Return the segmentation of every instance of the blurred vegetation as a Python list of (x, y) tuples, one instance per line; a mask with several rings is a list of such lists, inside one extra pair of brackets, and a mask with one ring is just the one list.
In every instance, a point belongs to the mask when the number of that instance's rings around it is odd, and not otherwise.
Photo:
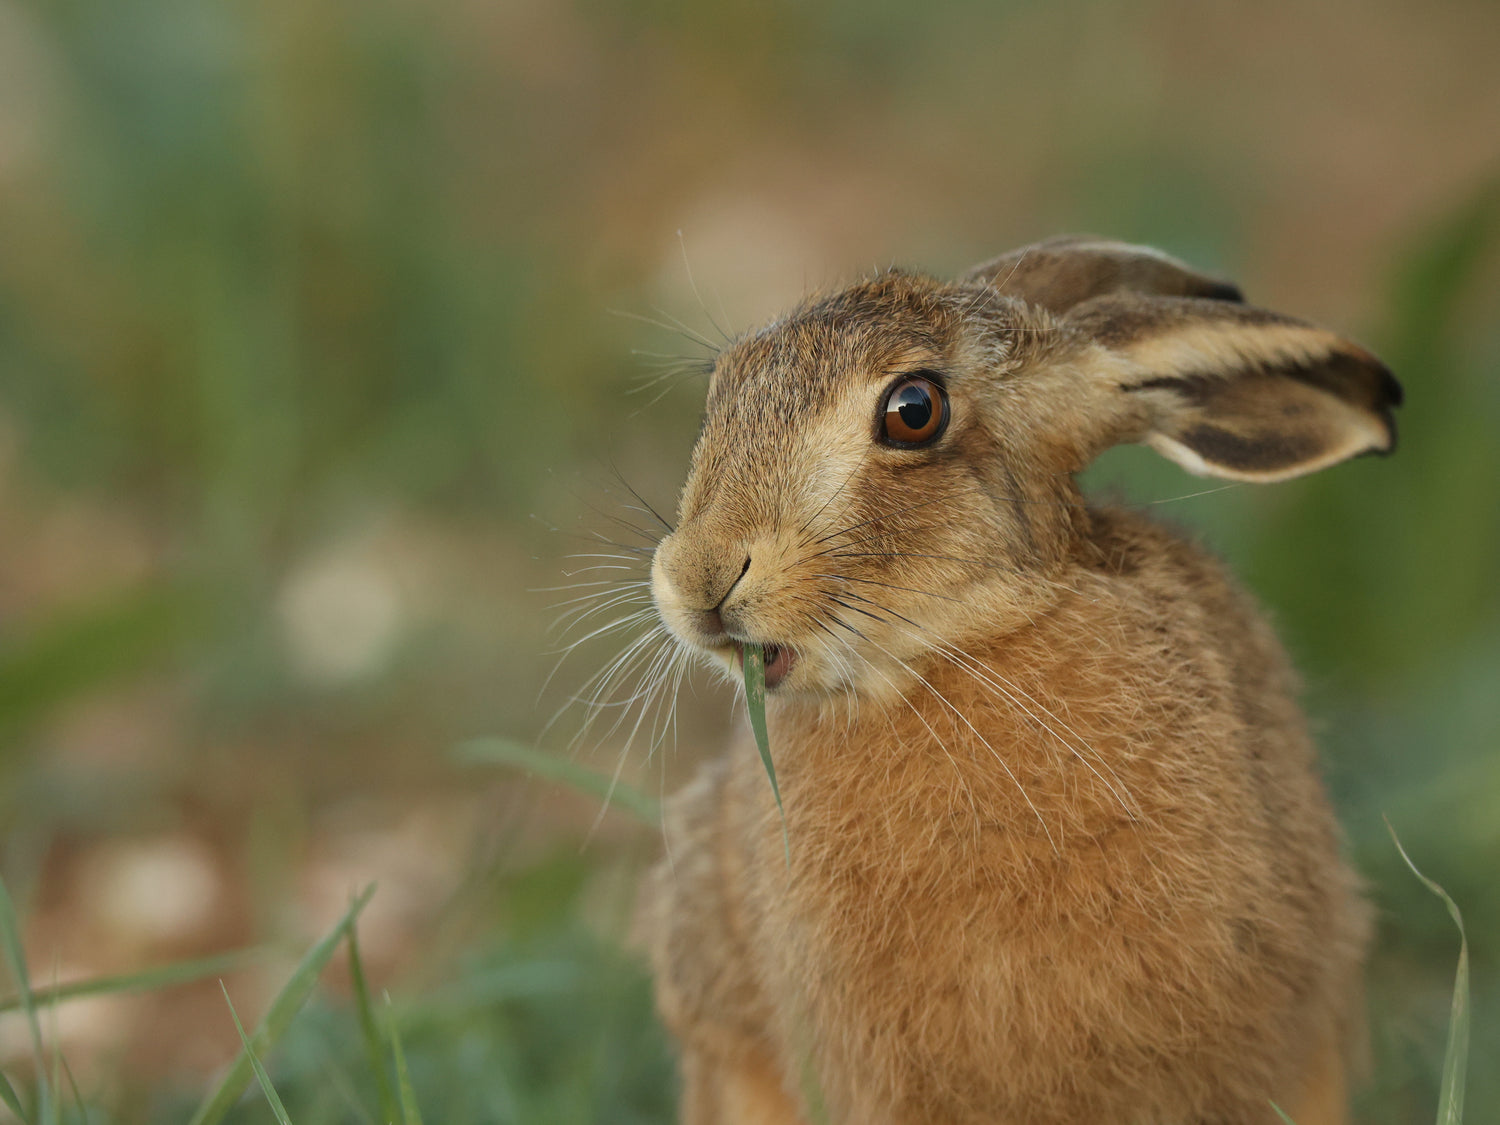
[[(1499, 9), (1471, 0), (1413, 9), (1343, 0), (1311, 11), (1285, 0), (1243, 10), (1165, 3), (675, 3), (663, 0), (372, 1), (0, 0), (0, 867), (24, 917), (33, 976), (116, 973), (250, 944), (301, 951), (343, 910), (354, 883), (381, 883), (361, 925), (373, 991), (389, 989), (417, 1100), (429, 1122), (666, 1121), (673, 1100), (670, 1055), (625, 936), (631, 886), (655, 841), (599, 802), (458, 760), (449, 748), (480, 735), (534, 740), (567, 693), (619, 648), (615, 638), (584, 646), (543, 693), (554, 601), (574, 538), (618, 510), (621, 476), (658, 506), (670, 505), (700, 407), (690, 377), (656, 401), (628, 390), (660, 357), (703, 358), (690, 333), (743, 329), (813, 287), (894, 259), (946, 271), (1057, 230), (1094, 230), (1154, 244), (1244, 280), (1253, 299), (1348, 330), (1382, 353), (1407, 386), (1400, 452), (1272, 489), (1205, 489), (1139, 448), (1112, 452), (1090, 473), (1090, 488), (1147, 503), (1221, 550), (1273, 612), (1305, 675), (1334, 793), (1382, 920), (1370, 981), (1374, 1061), (1360, 1120), (1399, 1123), (1432, 1115), (1457, 944), (1447, 918), (1390, 847), (1379, 814), (1463, 908), (1471, 941), (1475, 1059), (1500, 1057), (1500, 903), (1492, 878), (1500, 837), (1500, 168)], [(185, 1120), (240, 1043), (216, 985), (204, 981), (109, 1009), (65, 1004), (54, 1028), (97, 1122)], [(348, 982), (334, 970), (264, 1061), (294, 1122), (370, 1121), (379, 1104)], [(654, 796), (717, 744), (728, 699), (684, 692), (676, 752), (628, 757), (624, 774)], [(281, 962), (225, 976), (236, 1009), (252, 1028), (290, 970)], [(1468, 1102), (1476, 1121), (1500, 1113), (1500, 1071), (1474, 1066)], [(30, 1046), (0, 1015), (0, 1068), (25, 1075)], [(591, 764), (611, 774), (619, 745), (606, 739)], [(274, 1119), (254, 1095), (234, 1119)], [(576, 708), (546, 738), (564, 745)]]

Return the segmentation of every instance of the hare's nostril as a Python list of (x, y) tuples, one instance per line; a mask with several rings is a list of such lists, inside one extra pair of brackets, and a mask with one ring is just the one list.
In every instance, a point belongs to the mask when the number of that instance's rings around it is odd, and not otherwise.
[(712, 607), (696, 611), (696, 623), (702, 631), (715, 637), (723, 636), (727, 631), (721, 611), (729, 597), (749, 568), (750, 560), (747, 556), (739, 573)]
[[(711, 610), (707, 611), (712, 614), (718, 620), (720, 610), (748, 571), (752, 559), (747, 555), (738, 574)], [(720, 624), (722, 628), (722, 620)]]

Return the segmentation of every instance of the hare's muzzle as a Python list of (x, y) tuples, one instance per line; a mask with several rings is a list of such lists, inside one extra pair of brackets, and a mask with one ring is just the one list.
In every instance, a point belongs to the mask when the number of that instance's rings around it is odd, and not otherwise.
[(743, 536), (727, 536), (687, 523), (658, 543), (652, 566), (652, 594), (662, 620), (677, 639), (725, 662), (733, 672), (743, 665), (744, 645), (756, 644), (764, 650), (766, 688), (775, 688), (784, 681), (799, 659), (793, 644), (799, 637), (795, 606), (785, 597), (782, 561), (786, 549), (774, 541)]

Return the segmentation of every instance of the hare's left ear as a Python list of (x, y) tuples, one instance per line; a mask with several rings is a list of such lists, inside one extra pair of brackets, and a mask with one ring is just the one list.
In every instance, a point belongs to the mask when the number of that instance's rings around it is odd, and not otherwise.
[(1392, 410), (1402, 402), (1401, 385), (1375, 356), (1333, 333), (1290, 318), (1222, 300), (1115, 294), (1081, 302), (1061, 322), (1093, 342), (1089, 398), (1101, 427), (1079, 452), (1086, 458), (1117, 441), (1142, 441), (1192, 472), (1237, 480), (1269, 482), (1303, 475), (1363, 453), (1390, 453), (1396, 438)]
[(959, 280), (986, 285), (1003, 295), (1016, 298), (1060, 316), (1084, 301), (1110, 294), (1130, 292), (1162, 296), (1207, 298), (1240, 303), (1243, 295), (1232, 282), (1196, 271), (1185, 263), (1154, 248), (1084, 235), (1058, 236), (1012, 251), (973, 268)]

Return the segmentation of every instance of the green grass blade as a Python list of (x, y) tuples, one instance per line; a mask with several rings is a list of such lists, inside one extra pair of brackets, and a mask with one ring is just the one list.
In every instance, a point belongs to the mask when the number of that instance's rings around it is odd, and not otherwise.
[(222, 991), (237, 1030), (256, 1077), (280, 1125), (291, 1125), (289, 1117), (268, 1075), (253, 1048), (234, 1007), (224, 984), (220, 981)]
[(771, 753), (765, 711), (766, 694), (764, 653), (761, 646), (746, 644), (744, 648), (743, 667), (747, 707), (755, 740), (781, 816), (784, 846), (788, 868), (790, 864), (789, 836), (787, 832), (784, 809)]
[(1447, 1045), (1443, 1065), (1437, 1121), (1439, 1125), (1460, 1125), (1462, 1120), (1470, 1037), (1470, 1012), (1469, 959), (1466, 932), (1460, 910), (1443, 887), (1423, 874), (1405, 851), (1390, 822), (1386, 819), (1386, 826), (1398, 851), (1408, 867), (1425, 886), (1444, 903), (1460, 934), (1461, 944), (1454, 985)]
[[(68, 1081), (70, 1090), (78, 1110), (79, 1120), (87, 1125), (88, 1119), (88, 1108), (84, 1100), (75, 1077), (65, 1057), (60, 1057), (61, 1064)], [(59, 1087), (59, 1099), (61, 1096), (61, 1091)]]
[[(50, 1125), (61, 1125), (61, 1118), (63, 1094), (61, 1082), (62, 1077), (61, 1068), (62, 1057), (57, 1025), (57, 1013), (54, 1007), (50, 1012), (51, 1054), (51, 1072), (50, 1085), (54, 1095), (48, 1108), (50, 1112), (45, 1120)], [(57, 967), (54, 963), (54, 987)]]
[(30, 1119), (25, 1111), (17, 1094), (10, 1082), (4, 1075), (0, 1073), (0, 1100), (20, 1121), (29, 1123)]
[(1270, 1103), (1272, 1108), (1284, 1125), (1296, 1125), (1295, 1121), (1273, 1101)]
[[(349, 1112), (362, 1125), (377, 1125), (376, 1119), (372, 1117), (369, 1110), (363, 1103), (350, 1078), (341, 1068), (327, 1046), (320, 1043), (316, 1045), (318, 1055), (318, 1065), (329, 1089), (333, 1091)], [(379, 1125), (386, 1125), (396, 1119), (382, 1117)]]
[(589, 770), (571, 761), (508, 739), (485, 738), (466, 741), (454, 749), (454, 757), (465, 763), (499, 765), (531, 773), (600, 799), (654, 828), (661, 823), (660, 803), (637, 789), (612, 777)]
[(386, 995), (388, 1026), (395, 1059), (400, 1095), (402, 1125), (423, 1125), (421, 1116), (416, 1101), (395, 1016), (390, 1004), (390, 997)]
[(66, 608), (31, 630), (21, 643), (0, 647), (0, 739), (10, 738), (42, 718), (52, 708), (104, 682), (138, 673), (191, 633), (197, 619), (197, 607), (190, 595), (182, 590), (149, 588), (122, 592), (90, 604)]
[[(337, 924), (306, 953), (287, 983), (274, 999), (268, 1011), (249, 1038), (254, 1050), (263, 1052), (279, 1038), (310, 996), (319, 976), (339, 944), (352, 929), (355, 920), (374, 892), (373, 884), (358, 895)], [(217, 1125), (234, 1105), (254, 1076), (251, 1060), (252, 1052), (248, 1049), (242, 1052), (220, 1083), (207, 1097), (190, 1120), (189, 1125)]]
[(358, 946), (357, 929), (351, 926), (348, 942), (349, 963), (358, 1016), (369, 1064), (375, 1080), (381, 1121), (392, 1122), (397, 1120), (398, 1108), (387, 1074), (383, 1041), (376, 1023)]
[(40, 1026), (26, 962), (18, 915), (4, 880), (0, 878), (0, 940), (14, 976), (21, 1001), (21, 1006), (26, 1015), (32, 1042), (37, 1075), (38, 1099), (37, 1116), (43, 1123), (51, 1120), (51, 1093), (47, 1077), (46, 1060), (42, 1042)]
[(765, 700), (766, 696), (764, 654), (759, 645), (745, 645), (743, 663), (747, 705), (754, 736), (779, 809), (784, 812), (773, 761), (771, 755), (765, 713)]
[(803, 1050), (800, 1071), (800, 1084), (807, 1113), (813, 1125), (829, 1125), (830, 1120), (813, 1056), (811, 1050)]
[[(83, 997), (155, 990), (220, 975), (238, 968), (265, 953), (261, 948), (251, 948), (168, 965), (132, 973), (98, 977), (52, 986), (43, 991), (32, 993), (32, 1001), (39, 1009)], [(24, 1008), (25, 1002), (21, 993), (0, 998), (0, 1014)]]

